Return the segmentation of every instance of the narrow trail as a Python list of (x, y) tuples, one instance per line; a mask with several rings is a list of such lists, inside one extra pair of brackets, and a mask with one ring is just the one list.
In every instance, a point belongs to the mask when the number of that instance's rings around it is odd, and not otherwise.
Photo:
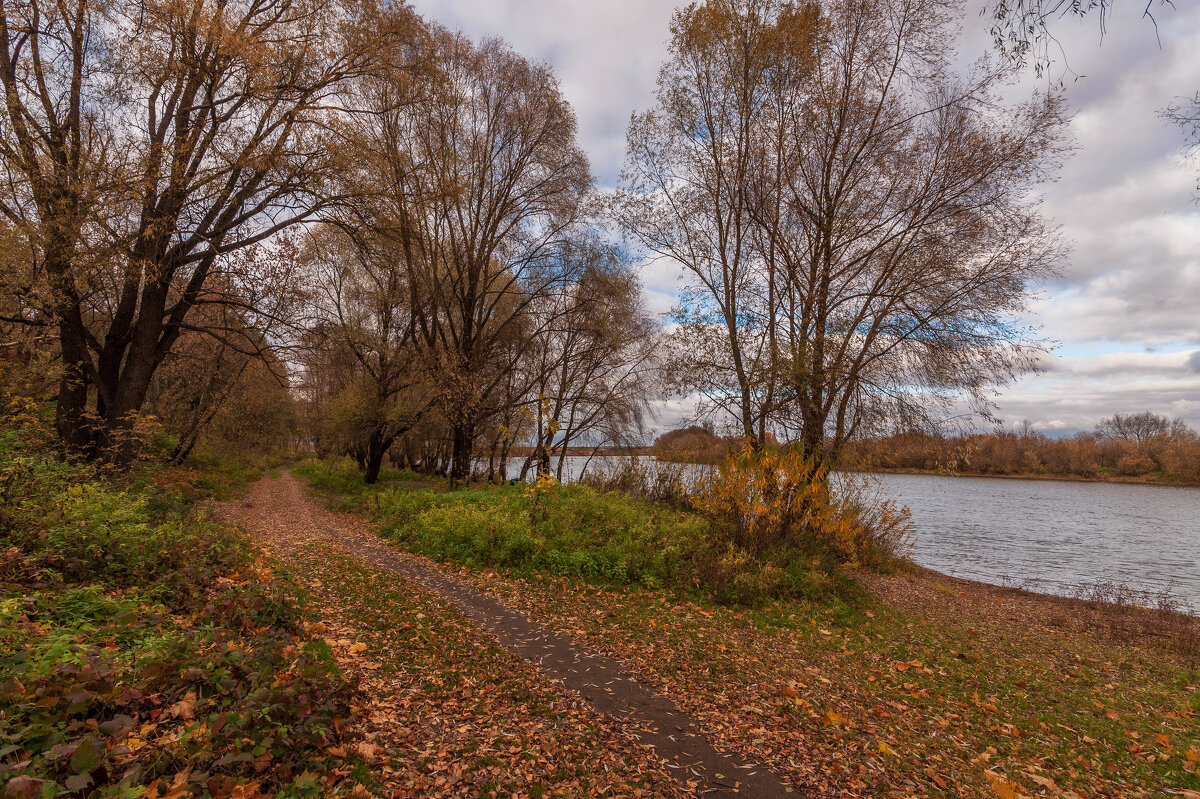
[(431, 561), (391, 547), (366, 526), (350, 517), (329, 512), (305, 495), (302, 482), (286, 472), (277, 478), (259, 480), (244, 503), (229, 503), (219, 511), (285, 559), (289, 552), (317, 541), (374, 570), (397, 575), (453, 607), (508, 650), (532, 664), (542, 674), (583, 698), (596, 710), (615, 720), (628, 735), (652, 747), (681, 785), (707, 797), (753, 796), (767, 798), (805, 795), (801, 790), (785, 785), (774, 774), (716, 751), (694, 719), (668, 700), (628, 676), (618, 661), (575, 645), (568, 637), (540, 625), (521, 613), (451, 575)]

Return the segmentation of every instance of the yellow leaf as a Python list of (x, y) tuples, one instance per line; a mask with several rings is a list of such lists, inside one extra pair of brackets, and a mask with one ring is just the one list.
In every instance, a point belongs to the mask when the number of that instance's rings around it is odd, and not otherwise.
[(350, 652), (353, 654), (358, 654), (364, 652), (367, 648), (366, 644), (360, 643), (356, 643), (350, 647)]
[(900, 756), (892, 747), (884, 741), (878, 741), (878, 748), (880, 752), (886, 755)]
[(824, 714), (823, 718), (828, 723), (836, 725), (840, 725), (844, 720), (843, 716), (838, 712), (831, 710), (827, 710)]
[(1020, 799), (1023, 793), (1018, 785), (1008, 780), (1005, 776), (990, 770), (984, 770), (984, 775), (988, 780), (993, 793), (1001, 799)]

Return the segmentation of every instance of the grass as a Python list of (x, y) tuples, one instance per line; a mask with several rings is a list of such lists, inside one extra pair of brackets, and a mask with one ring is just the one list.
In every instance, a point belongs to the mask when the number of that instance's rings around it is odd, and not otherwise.
[(814, 598), (829, 603), (855, 602), (858, 596), (855, 586), (829, 557), (800, 552), (781, 563), (750, 558), (724, 543), (724, 536), (714, 535), (713, 522), (699, 514), (577, 484), (538, 488), (522, 485), (477, 485), (450, 492), (443, 485), (414, 491), (411, 485), (387, 485), (388, 481), (414, 482), (419, 476), (385, 470), (376, 486), (365, 485), (351, 461), (304, 461), (292, 470), (309, 480), (311, 487), (342, 509), (359, 511), (380, 522), (383, 535), (410, 550), (437, 560), (474, 568), (503, 568), (518, 574), (544, 574), (575, 577), (599, 585), (672, 589), (714, 597), (717, 601), (753, 604), (773, 595)]
[[(982, 604), (1004, 600), (932, 578), (912, 577), (935, 601), (876, 596), (861, 588), (817, 591), (741, 606), (715, 603), (718, 592), (698, 588), (696, 560), (704, 552), (702, 520), (676, 511), (579, 489), (561, 489), (540, 513), (525, 488), (419, 489), (393, 487), (366, 489), (344, 467), (307, 463), (297, 469), (335, 504), (378, 520), (383, 534), (405, 548), (475, 569), (473, 579), (541, 621), (629, 664), (639, 676), (704, 721), (711, 737), (801, 784), (846, 795), (1144, 796), (1200, 791), (1200, 676), (1194, 663), (1143, 638), (1124, 640), (1036, 615), (1015, 618), (989, 612)], [(679, 556), (655, 561), (653, 549), (678, 545)], [(625, 564), (624, 571), (570, 563)]]

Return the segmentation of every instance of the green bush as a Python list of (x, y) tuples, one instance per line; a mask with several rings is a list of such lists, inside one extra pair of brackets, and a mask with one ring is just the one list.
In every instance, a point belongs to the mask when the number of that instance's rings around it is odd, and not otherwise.
[(299, 587), (260, 562), (245, 535), (204, 517), (191, 507), (206, 493), (205, 482), (228, 489), (245, 480), (245, 470), (233, 466), (221, 474), (140, 466), (134, 475), (109, 475), (57, 455), (27, 416), (19, 426), (11, 416), (0, 429), (0, 769), (8, 796), (134, 797), (156, 782), (163, 794), (181, 773), (189, 796), (228, 796), (237, 785), (256, 783), (266, 794), (317, 796), (322, 789), (313, 776), (333, 767), (327, 748), (349, 738), (358, 713), (353, 687), (338, 673), (331, 656), (300, 636)]

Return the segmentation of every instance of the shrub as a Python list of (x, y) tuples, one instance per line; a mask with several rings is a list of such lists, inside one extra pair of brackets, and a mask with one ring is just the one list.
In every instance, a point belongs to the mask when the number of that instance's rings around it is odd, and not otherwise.
[[(0, 428), (0, 728), (0, 773), (4, 774), (6, 796), (83, 795), (105, 797), (150, 795), (229, 796), (237, 790), (246, 795), (297, 795), (303, 785), (334, 766), (326, 749), (351, 738), (358, 711), (355, 691), (319, 646), (300, 637), (299, 588), (258, 560), (247, 537), (191, 510), (201, 478), (146, 469), (132, 477), (106, 476), (85, 465), (66, 460), (48, 448), (49, 438), (23, 426)], [(195, 494), (185, 500), (175, 489), (179, 484)], [(44, 423), (44, 418), (25, 416), (25, 423)]]
[(617, 466), (586, 472), (579, 482), (602, 492), (618, 493), (650, 502), (686, 508), (703, 475), (703, 469), (698, 468), (693, 463), (633, 458), (629, 460), (622, 460)]
[(1137, 476), (1147, 474), (1158, 470), (1158, 464), (1147, 456), (1134, 453), (1130, 453), (1119, 458), (1116, 464), (1116, 473), (1126, 476)]
[(888, 561), (884, 544), (902, 538), (908, 520), (904, 511), (867, 502), (866, 493), (847, 495), (836, 504), (840, 534), (818, 544), (803, 531), (755, 550), (738, 541), (727, 517), (680, 506), (695, 498), (695, 488), (671, 494), (678, 504), (655, 503), (614, 490), (597, 490), (596, 483), (612, 488), (622, 480), (564, 485), (545, 480), (540, 485), (478, 486), (451, 491), (403, 486), (365, 486), (351, 462), (305, 462), (293, 467), (297, 474), (314, 476), (311, 486), (331, 496), (338, 505), (356, 508), (381, 522), (382, 534), (425, 556), (474, 568), (489, 567), (536, 571), (617, 586), (667, 587), (686, 592), (698, 591), (722, 602), (751, 605), (773, 598), (796, 597), (825, 601), (853, 596), (857, 590), (839, 569), (847, 561), (867, 565)]
[(861, 491), (835, 496), (824, 464), (787, 449), (752, 450), (744, 446), (702, 479), (691, 503), (699, 510), (722, 523), (731, 534), (734, 547), (756, 558), (773, 551), (836, 555), (838, 559), (853, 566), (881, 564), (898, 555), (910, 527), (908, 511), (889, 502), (871, 503)]

